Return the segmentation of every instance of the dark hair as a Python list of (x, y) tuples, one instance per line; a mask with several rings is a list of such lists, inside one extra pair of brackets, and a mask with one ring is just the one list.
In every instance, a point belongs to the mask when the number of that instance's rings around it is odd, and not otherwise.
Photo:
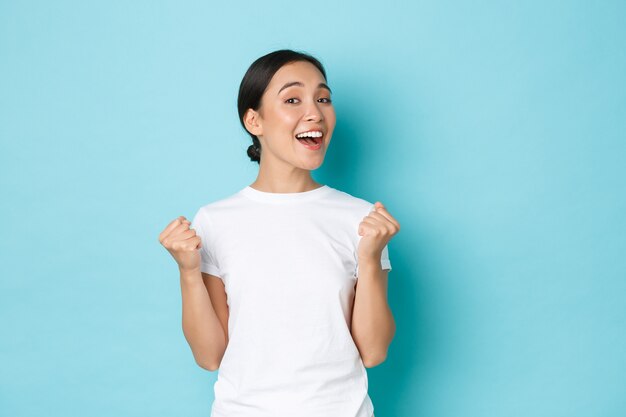
[(244, 129), (252, 138), (253, 144), (248, 147), (247, 154), (251, 160), (260, 163), (261, 149), (261, 145), (258, 138), (247, 130), (244, 123), (243, 118), (248, 109), (258, 110), (261, 105), (261, 99), (274, 74), (283, 66), (286, 64), (299, 61), (307, 61), (317, 67), (326, 80), (326, 73), (322, 64), (315, 58), (307, 53), (295, 51), (288, 49), (281, 49), (267, 54), (255, 60), (248, 69), (243, 78), (240, 85), (237, 104), (238, 108), (239, 119)]

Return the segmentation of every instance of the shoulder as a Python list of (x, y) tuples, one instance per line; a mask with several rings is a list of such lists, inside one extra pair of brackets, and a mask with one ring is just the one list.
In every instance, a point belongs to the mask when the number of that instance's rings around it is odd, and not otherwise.
[(236, 192), (226, 196), (202, 205), (199, 208), (197, 212), (202, 215), (207, 216), (218, 214), (221, 212), (227, 212), (233, 208), (242, 205), (245, 201), (242, 197), (240, 192)]
[(347, 192), (332, 188), (332, 192), (330, 194), (331, 198), (339, 203), (351, 212), (352, 212), (356, 215), (363, 213), (363, 216), (367, 215), (372, 208), (373, 208), (375, 204), (365, 199), (351, 194)]
[(223, 218), (230, 213), (234, 213), (234, 209), (242, 205), (242, 199), (240, 193), (236, 192), (221, 198), (211, 201), (200, 206), (197, 210), (194, 216), (193, 224), (201, 227), (211, 225), (215, 222), (214, 218)]

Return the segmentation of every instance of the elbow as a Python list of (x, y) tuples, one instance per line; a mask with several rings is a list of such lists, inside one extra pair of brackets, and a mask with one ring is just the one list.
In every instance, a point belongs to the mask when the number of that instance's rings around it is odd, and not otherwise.
[(211, 372), (214, 372), (218, 370), (219, 368), (219, 364), (213, 364), (215, 365), (205, 366), (202, 368)]
[(219, 362), (209, 361), (204, 361), (196, 359), (196, 361), (197, 365), (203, 369), (207, 370), (212, 372), (218, 370), (220, 365)]
[(366, 368), (372, 368), (376, 366), (377, 366), (385, 361), (387, 356), (385, 352), (385, 354), (363, 358), (363, 363)]
[(197, 365), (203, 369), (207, 370), (212, 372), (218, 370), (221, 364), (221, 361), (223, 357), (223, 352), (220, 356), (212, 355), (194, 355), (194, 358)]
[[(373, 350), (368, 354), (361, 354), (363, 365), (367, 368), (371, 368), (379, 365), (384, 362), (387, 358), (388, 350), (388, 344), (386, 349)], [(395, 328), (394, 333), (395, 335)]]
[(221, 364), (225, 352), (225, 348), (219, 349), (217, 351), (208, 349), (199, 350), (192, 347), (191, 350), (195, 361), (197, 365), (201, 368), (212, 372), (218, 370)]

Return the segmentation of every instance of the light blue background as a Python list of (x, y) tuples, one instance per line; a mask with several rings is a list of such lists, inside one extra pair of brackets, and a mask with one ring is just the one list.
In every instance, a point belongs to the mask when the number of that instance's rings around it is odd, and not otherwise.
[(180, 290), (175, 262), (157, 240), (158, 234), (176, 215), (191, 217), (200, 206), (233, 193), (254, 180), (258, 167), (245, 156), (250, 141), (237, 120), (236, 95), (242, 75), (254, 59), (275, 49), (291, 48), (312, 53), (325, 64), (339, 121), (325, 162), (313, 175), (317, 180), (373, 202), (380, 199), (403, 227), (389, 245), (391, 264), (389, 298), (398, 328), (386, 362), (367, 371), (376, 416), (483, 417), (626, 416), (626, 24), (626, 2), (549, 1), (315, 2), (280, 1), (231, 3), (126, 1), (52, 2), (4, 1), (0, 3), (0, 165), (1, 183), (0, 416), (209, 416), (216, 374), (197, 367), (182, 333)]

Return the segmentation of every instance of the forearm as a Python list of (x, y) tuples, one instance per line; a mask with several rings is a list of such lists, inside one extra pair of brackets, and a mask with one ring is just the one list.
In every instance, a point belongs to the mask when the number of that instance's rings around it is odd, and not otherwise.
[(214, 309), (200, 271), (196, 270), (191, 272), (185, 271), (180, 271), (180, 280), (182, 300), (182, 322), (183, 332), (198, 365), (207, 370), (216, 370), (225, 350), (226, 341), (222, 326)]
[(382, 269), (379, 261), (371, 261), (359, 261), (359, 271), (352, 315), (351, 332), (356, 345), (366, 366), (371, 367), (377, 365), (385, 360), (388, 348), (394, 336), (396, 327), (392, 313), (387, 300), (387, 273)]

